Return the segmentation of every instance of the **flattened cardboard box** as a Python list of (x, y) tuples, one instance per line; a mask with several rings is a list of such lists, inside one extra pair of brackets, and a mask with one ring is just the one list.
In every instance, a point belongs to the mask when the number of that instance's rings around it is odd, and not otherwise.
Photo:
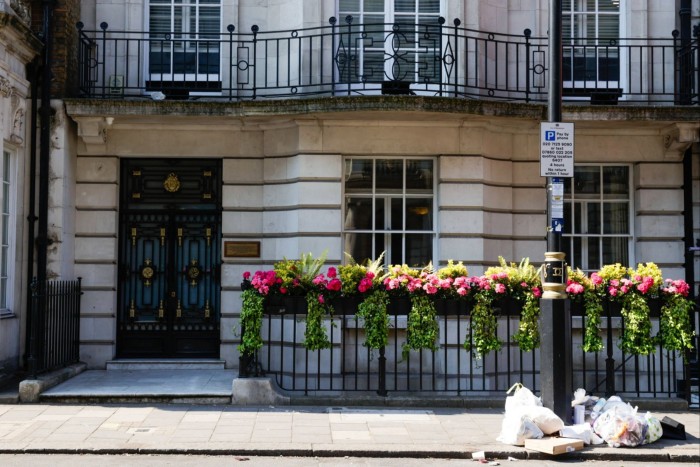
[(582, 440), (567, 438), (548, 437), (550, 438), (536, 439), (527, 439), (526, 438), (524, 448), (555, 455), (579, 450), (583, 449), (584, 444)]

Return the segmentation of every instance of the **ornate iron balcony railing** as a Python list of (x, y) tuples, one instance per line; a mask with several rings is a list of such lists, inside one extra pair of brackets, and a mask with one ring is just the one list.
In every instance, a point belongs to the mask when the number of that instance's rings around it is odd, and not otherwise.
[[(529, 102), (547, 101), (547, 38), (533, 37), (527, 28), (521, 35), (493, 33), (463, 28), (458, 18), (449, 26), (442, 17), (434, 24), (355, 24), (349, 15), (342, 23), (331, 17), (327, 26), (267, 32), (254, 25), (249, 32), (237, 32), (231, 24), (221, 33), (111, 31), (104, 22), (98, 31), (87, 31), (79, 22), (79, 89), (82, 97), (116, 99), (139, 97), (174, 99), (215, 98), (228, 100), (279, 99), (318, 96), (405, 94)], [(563, 94), (566, 99), (590, 100), (591, 103), (616, 103), (619, 99), (631, 104), (699, 105), (700, 55), (698, 32), (696, 27), (694, 39), (681, 41), (677, 30), (668, 38), (603, 39), (589, 38), (565, 42), (563, 49)]]

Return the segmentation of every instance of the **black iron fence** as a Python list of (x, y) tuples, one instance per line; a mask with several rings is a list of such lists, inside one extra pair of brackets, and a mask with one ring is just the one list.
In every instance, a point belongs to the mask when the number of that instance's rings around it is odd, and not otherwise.
[[(438, 393), (447, 395), (500, 396), (518, 381), (537, 392), (540, 387), (540, 356), (538, 350), (526, 352), (519, 349), (511, 338), (518, 329), (520, 314), (518, 307), (506, 306), (493, 309), (498, 318), (498, 336), (504, 342), (502, 350), (479, 357), (463, 348), (471, 322), (468, 306), (465, 302), (436, 302), (439, 335), (436, 350), (411, 351), (407, 356), (402, 356), (402, 345), (406, 339), (406, 325), (410, 301), (392, 300), (388, 310), (391, 322), (387, 347), (380, 350), (371, 350), (364, 346), (365, 333), (362, 321), (356, 317), (353, 306), (336, 306), (333, 316), (324, 321), (332, 348), (309, 352), (303, 347), (305, 310), (288, 302), (267, 306), (262, 331), (264, 346), (257, 355), (257, 361), (247, 366), (257, 374), (273, 376), (281, 388), (302, 395), (326, 395), (341, 392), (375, 392), (380, 395), (391, 393)], [(572, 306), (573, 384), (597, 395), (617, 394), (628, 397), (681, 397), (690, 399), (686, 365), (682, 354), (657, 347), (653, 353), (643, 356), (626, 354), (617, 347), (616, 343), (624, 324), (617, 307), (605, 304), (600, 331), (605, 346), (601, 352), (585, 353), (581, 348), (586, 317), (580, 308)], [(658, 331), (658, 313), (652, 314), (653, 332)], [(692, 322), (698, 323), (697, 309)], [(697, 348), (691, 361), (697, 358)], [(697, 396), (697, 386), (692, 391)]]
[[(434, 24), (357, 24), (348, 16), (342, 23), (331, 17), (327, 26), (280, 31), (262, 31), (254, 25), (249, 32), (238, 32), (232, 24), (222, 33), (112, 31), (104, 21), (98, 31), (88, 31), (79, 23), (79, 72), (80, 94), (85, 97), (119, 99), (127, 97), (178, 99), (220, 98), (228, 100), (381, 94), (408, 94), (530, 102), (547, 101), (547, 38), (532, 36), (527, 28), (521, 35), (493, 33), (463, 28), (457, 18), (449, 26), (442, 17)], [(676, 30), (667, 38), (589, 38), (565, 43), (563, 50), (564, 98), (609, 104), (623, 99), (626, 103), (699, 105), (700, 53), (697, 27), (694, 39), (681, 41)]]
[(30, 329), (29, 336), (28, 368), (31, 375), (40, 373), (79, 362), (80, 317), (81, 278), (70, 281), (60, 281), (50, 280), (41, 282), (34, 278), (31, 286), (32, 298), (28, 325)]

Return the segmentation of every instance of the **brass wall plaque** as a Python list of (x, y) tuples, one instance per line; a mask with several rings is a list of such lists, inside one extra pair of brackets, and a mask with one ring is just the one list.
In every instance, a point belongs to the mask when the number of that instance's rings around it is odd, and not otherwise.
[(228, 258), (235, 257), (260, 257), (260, 241), (224, 241), (224, 256)]

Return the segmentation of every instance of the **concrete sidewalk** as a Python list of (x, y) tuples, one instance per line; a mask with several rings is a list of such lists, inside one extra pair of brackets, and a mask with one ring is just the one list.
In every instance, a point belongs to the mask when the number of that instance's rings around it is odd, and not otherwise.
[[(501, 429), (502, 409), (421, 409), (325, 407), (238, 407), (227, 405), (148, 405), (144, 404), (108, 405), (19, 404), (15, 405), (0, 405), (0, 453), (204, 454), (213, 455), (235, 454), (243, 455), (403, 457), (470, 458), (473, 452), (485, 451), (488, 458), (504, 459), (508, 457), (543, 459), (551, 456), (500, 443), (496, 439)], [(654, 413), (660, 417), (667, 415), (685, 425), (688, 440), (680, 441), (664, 439), (645, 447), (629, 448), (590, 447), (563, 456), (591, 459), (662, 462), (667, 461), (700, 463), (700, 413)]]
[[(543, 459), (551, 456), (498, 442), (503, 416), (504, 394), (492, 400), (465, 397), (452, 399), (369, 395), (364, 398), (344, 396), (298, 396), (285, 399), (290, 405), (232, 405), (232, 381), (237, 376), (232, 370), (89, 370), (69, 378), (42, 392), (39, 404), (0, 403), (0, 453), (202, 454), (207, 455), (233, 454), (254, 456), (275, 455), (331, 457), (335, 456), (441, 458), (471, 458), (472, 452), (485, 451), (489, 458), (504, 459), (508, 457)], [(663, 439), (646, 447), (630, 448), (589, 447), (564, 456), (588, 459), (691, 462), (700, 463), (700, 413), (677, 410), (663, 398), (630, 402), (642, 411), (650, 410), (659, 418), (668, 416), (685, 425), (687, 439), (682, 441)]]

